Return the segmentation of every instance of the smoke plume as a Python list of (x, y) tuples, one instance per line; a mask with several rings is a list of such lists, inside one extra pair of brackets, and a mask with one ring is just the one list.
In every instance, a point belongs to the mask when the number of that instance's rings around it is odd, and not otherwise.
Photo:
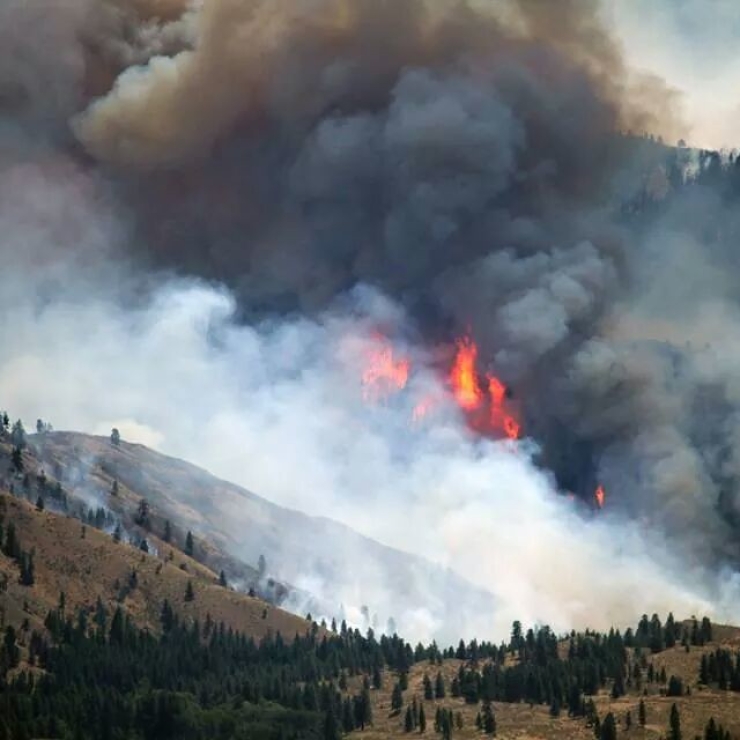
[[(188, 458), (283, 504), (335, 518), (389, 545), (418, 552), (467, 576), (496, 598), (497, 612), (465, 624), (468, 632), (500, 634), (512, 618), (549, 621), (560, 628), (629, 620), (649, 609), (722, 610), (724, 603), (701, 579), (721, 588), (737, 562), (739, 399), (734, 341), (740, 325), (733, 254), (736, 219), (718, 187), (680, 189), (662, 164), (673, 155), (682, 174), (697, 164), (689, 149), (676, 153), (638, 136), (647, 131), (673, 142), (686, 131), (675, 93), (658, 80), (631, 70), (593, 2), (366, 0), (224, 0), (216, 2), (77, 0), (49, 10), (41, 2), (7, 4), (0, 13), (0, 172), (2, 307), (0, 394), (10, 409), (67, 427), (106, 432), (114, 424), (130, 436)], [(480, 346), (480, 370), (501, 376), (521, 408), (525, 441), (513, 446), (477, 438), (446, 400), (431, 424), (408, 431), (415, 404), (427, 394), (445, 398), (438, 357), (464, 332)], [(357, 388), (363, 344), (380, 326), (413, 362), (410, 387), (391, 403), (369, 408)], [(604, 514), (594, 520), (559, 491), (589, 501), (598, 483), (608, 491)], [(433, 616), (399, 623), (419, 635), (441, 634), (448, 627)], [(375, 582), (372, 596), (398, 618), (392, 595)]]

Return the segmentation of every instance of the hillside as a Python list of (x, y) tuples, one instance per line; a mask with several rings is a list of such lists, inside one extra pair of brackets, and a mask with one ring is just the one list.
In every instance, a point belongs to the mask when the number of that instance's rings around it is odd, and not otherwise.
[[(102, 724), (81, 736), (97, 737), (112, 716), (111, 726), (134, 728), (122, 736), (160, 740), (297, 737), (308, 740), (337, 739), (341, 732), (369, 740), (418, 734), (426, 737), (469, 738), (488, 736), (478, 725), (489, 705), (499, 739), (518, 740), (665, 738), (675, 703), (685, 738), (703, 737), (710, 718), (740, 738), (740, 629), (691, 620), (683, 623), (644, 618), (635, 630), (605, 635), (589, 632), (558, 637), (545, 627), (525, 633), (515, 626), (509, 644), (472, 643), (440, 651), (436, 644), (413, 648), (396, 636), (379, 638), (343, 626), (334, 633), (259, 598), (230, 589), (209, 562), (220, 563), (261, 582), (263, 574), (227, 554), (228, 535), (210, 542), (207, 535), (223, 508), (246, 500), (270, 525), (283, 510), (191, 466), (140, 447), (80, 435), (46, 434), (31, 439), (22, 457), (23, 473), (6, 466), (5, 482), (12, 491), (0, 491), (0, 624), (4, 632), (0, 653), (0, 684), (9, 687), (0, 717), (0, 737), (14, 728), (32, 729), (33, 736), (73, 738), (71, 729), (85, 722), (87, 704), (98, 701), (95, 721)], [(99, 527), (86, 524), (96, 506), (126, 526), (126, 537), (112, 536), (109, 523)], [(198, 531), (192, 558), (181, 549), (184, 530)], [(107, 680), (113, 665), (118, 675), (105, 699), (95, 693), (95, 686)], [(30, 675), (48, 699), (29, 715), (28, 697), (37, 696)], [(11, 444), (0, 443), (0, 460), (13, 459)], [(151, 504), (144, 523), (136, 521), (144, 498)], [(160, 536), (166, 520), (174, 523), (170, 543)], [(422, 705), (426, 719), (424, 731), (413, 721)], [(285, 511), (286, 522), (303, 516)], [(640, 702), (644, 705), (645, 725), (640, 724)], [(604, 730), (613, 716), (614, 735)], [(106, 627), (97, 628), (101, 611)], [(325, 523), (305, 517), (314, 527)], [(124, 615), (117, 628), (115, 614)]]
[[(20, 585), (18, 564), (5, 554), (0, 553), (0, 580), (6, 584), (0, 591), (0, 622), (18, 627), (27, 619), (29, 629), (42, 629), (46, 614), (59, 606), (61, 593), (70, 614), (85, 609), (93, 614), (98, 598), (111, 614), (119, 604), (139, 627), (159, 632), (162, 604), (166, 598), (176, 612), (189, 623), (197, 618), (203, 624), (207, 618), (259, 639), (269, 632), (279, 632), (289, 638), (307, 631), (307, 622), (260, 599), (225, 588), (218, 583), (218, 575), (177, 549), (154, 538), (153, 543), (160, 555), (147, 554), (128, 544), (118, 543), (109, 535), (69, 517), (38, 510), (26, 501), (0, 493), (0, 515), (5, 536), (12, 521), (20, 548), (34, 553), (34, 583), (30, 586)], [(191, 602), (184, 599), (188, 583), (192, 584), (195, 597)]]
[[(735, 738), (740, 737), (740, 693), (701, 684), (699, 678), (702, 656), (709, 656), (718, 649), (727, 649), (736, 655), (740, 649), (740, 628), (729, 626), (713, 626), (714, 639), (702, 646), (691, 646), (688, 653), (681, 644), (648, 657), (657, 675), (664, 668), (668, 677), (675, 676), (681, 679), (684, 687), (690, 694), (678, 697), (666, 696), (665, 684), (645, 680), (639, 689), (634, 685), (628, 686), (626, 695), (613, 699), (610, 694), (614, 682), (610, 682), (593, 698), (598, 715), (603, 720), (610, 711), (616, 719), (619, 738), (642, 738), (657, 740), (667, 737), (671, 707), (675, 703), (679, 709), (683, 738), (703, 737), (707, 723), (712, 718)], [(382, 689), (372, 692), (374, 727), (356, 735), (371, 740), (408, 736), (404, 728), (405, 710), (415, 699), (420, 707), (423, 703), (427, 722), (426, 736), (435, 736), (433, 725), (437, 707), (447, 709), (462, 716), (463, 727), (452, 730), (454, 738), (475, 738), (486, 737), (476, 727), (476, 717), (480, 710), (480, 704), (467, 704), (464, 699), (450, 696), (452, 683), (461, 667), (470, 668), (470, 662), (447, 658), (441, 665), (417, 664), (411, 667), (408, 676), (408, 688), (404, 693), (404, 705), (400, 714), (391, 712), (392, 692), (399, 674), (388, 673), (384, 675)], [(565, 706), (558, 718), (552, 718), (549, 705), (539, 704), (494, 702), (492, 706), (495, 714), (497, 729), (496, 737), (508, 740), (559, 740), (563, 738), (590, 740), (594, 737), (594, 728), (585, 719), (569, 717)], [(443, 677), (446, 694), (444, 699), (424, 700), (423, 678), (426, 673), (434, 683), (438, 671)], [(646, 726), (639, 727), (639, 703), (642, 698), (646, 709)], [(630, 650), (630, 662), (635, 663), (635, 650)], [(631, 717), (631, 729), (626, 726), (628, 712)]]
[[(311, 516), (276, 505), (240, 487), (221, 480), (192, 465), (125, 441), (115, 448), (108, 439), (63, 431), (29, 437), (31, 451), (47, 475), (59, 478), (69, 493), (95, 506), (116, 507), (124, 501), (131, 512), (143, 497), (150, 503), (153, 530), (161, 534), (165, 519), (172, 520), (181, 542), (187, 529), (201, 538), (202, 558), (217, 572), (224, 568), (231, 581), (244, 587), (255, 586), (258, 592), (303, 614), (310, 612), (340, 617), (342, 607), (353, 608), (358, 616), (362, 605), (376, 613), (375, 603), (393, 603), (395, 612), (377, 614), (381, 628), (391, 616), (400, 622), (405, 609), (414, 610), (422, 603), (441, 622), (452, 623), (456, 603), (476, 604), (479, 611), (493, 609), (492, 597), (450, 571), (414, 555), (386, 547), (328, 519)], [(260, 556), (266, 558), (268, 576), (290, 586), (289, 594), (269, 586), (256, 569)], [(114, 479), (119, 483), (119, 501), (113, 501), (109, 495)], [(431, 603), (430, 594), (445, 595)]]

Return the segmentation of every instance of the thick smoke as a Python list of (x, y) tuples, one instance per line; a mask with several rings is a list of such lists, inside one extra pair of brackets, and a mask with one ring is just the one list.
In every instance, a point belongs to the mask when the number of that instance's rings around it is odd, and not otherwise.
[[(670, 562), (650, 564), (667, 536), (674, 557), (713, 565), (737, 562), (734, 529), (738, 472), (737, 306), (732, 251), (705, 228), (731, 218), (712, 189), (666, 200), (657, 217), (644, 218), (634, 204), (642, 197), (663, 198), (672, 188), (652, 147), (625, 134), (652, 131), (673, 140), (685, 130), (674, 114), (676, 96), (656, 80), (632, 72), (601, 23), (598, 4), (582, 0), (485, 3), (364, 0), (226, 0), (214, 3), (75, 1), (45, 11), (43, 2), (4, 6), (0, 55), (0, 206), (3, 326), (0, 391), (11, 409), (64, 426), (106, 432), (114, 422), (127, 434), (198, 462), (283, 504), (336, 518), (388, 544), (421, 553), (466, 574), (498, 598), (498, 613), (465, 627), (473, 633), (499, 632), (510, 618), (547, 620), (562, 628), (630, 619), (649, 608), (702, 609), (714, 594), (677, 586)], [(468, 330), (481, 346), (481, 370), (494, 369), (514, 390), (530, 443), (517, 452), (470, 436), (454, 409), (444, 409), (436, 427), (408, 431), (416, 386), (441, 390), (433, 349)], [(385, 326), (416, 360), (409, 397), (377, 410), (361, 404), (351, 342), (362, 343), (375, 325)], [(607, 486), (609, 514), (588, 523), (555, 488), (589, 498), (599, 481)], [(423, 629), (409, 617), (405, 624), (419, 634), (441, 633), (432, 615)], [(652, 603), (636, 586), (649, 570)], [(372, 584), (372, 598), (383, 600), (383, 583)]]

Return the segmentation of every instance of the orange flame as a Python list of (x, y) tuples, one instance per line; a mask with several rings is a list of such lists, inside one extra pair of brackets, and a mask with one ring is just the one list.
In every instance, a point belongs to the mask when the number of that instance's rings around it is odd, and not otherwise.
[(450, 374), (450, 380), (456, 400), (463, 410), (472, 411), (479, 407), (482, 399), (482, 393), (478, 381), (476, 371), (476, 364), (478, 349), (475, 343), (469, 337), (464, 337), (457, 342), (457, 352), (454, 364)]
[(520, 433), (520, 424), (511, 416), (506, 416), (504, 420), (504, 426), (503, 424), (504, 431), (507, 437), (512, 440), (518, 440)]
[(490, 375), (488, 376), (489, 384), (489, 393), (491, 397), (491, 402), (495, 408), (501, 408), (503, 405), (506, 393), (506, 387), (497, 377)]
[(605, 490), (601, 484), (596, 489), (594, 496), (596, 505), (599, 509), (603, 509), (605, 504), (606, 499), (606, 495)]
[(372, 348), (369, 353), (369, 362), (362, 375), (363, 393), (364, 398), (369, 401), (377, 401), (405, 388), (408, 382), (411, 364), (406, 358), (395, 359), (392, 347), (387, 344), (383, 338), (379, 337), (377, 341), (380, 346)]
[(506, 413), (504, 407), (507, 389), (503, 382), (493, 375), (488, 375), (491, 412), (490, 422), (493, 429), (502, 429), (504, 433), (509, 439), (514, 440), (519, 439), (520, 429), (520, 425), (514, 416)]

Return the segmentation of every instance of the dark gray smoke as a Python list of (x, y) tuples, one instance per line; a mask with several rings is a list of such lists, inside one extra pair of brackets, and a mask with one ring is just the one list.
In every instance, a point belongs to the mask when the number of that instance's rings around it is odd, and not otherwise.
[[(8, 38), (0, 56), (0, 163), (32, 159), (38, 169), (67, 166), (95, 190), (96, 208), (112, 210), (131, 228), (100, 240), (144, 271), (158, 269), (226, 283), (237, 293), (241, 320), (285, 314), (315, 315), (358, 284), (371, 284), (406, 307), (425, 343), (446, 342), (469, 329), (482, 347), (481, 371), (491, 367), (506, 380), (523, 406), (526, 432), (542, 444), (541, 465), (554, 472), (561, 487), (586, 497), (603, 481), (611, 505), (661, 525), (708, 558), (737, 558), (733, 542), (740, 441), (737, 333), (737, 280), (734, 276), (734, 231), (712, 233), (727, 217), (726, 202), (711, 183), (686, 189), (682, 181), (695, 163), (691, 151), (674, 152), (634, 135), (649, 131), (676, 141), (682, 126), (672, 117), (673, 95), (658, 82), (631, 73), (600, 23), (597, 4), (586, 0), (500, 2), (397, 0), (228, 0), (201, 4), (80, 0), (43, 16), (13, 2), (3, 10)], [(95, 238), (85, 235), (89, 255), (100, 254)]]

